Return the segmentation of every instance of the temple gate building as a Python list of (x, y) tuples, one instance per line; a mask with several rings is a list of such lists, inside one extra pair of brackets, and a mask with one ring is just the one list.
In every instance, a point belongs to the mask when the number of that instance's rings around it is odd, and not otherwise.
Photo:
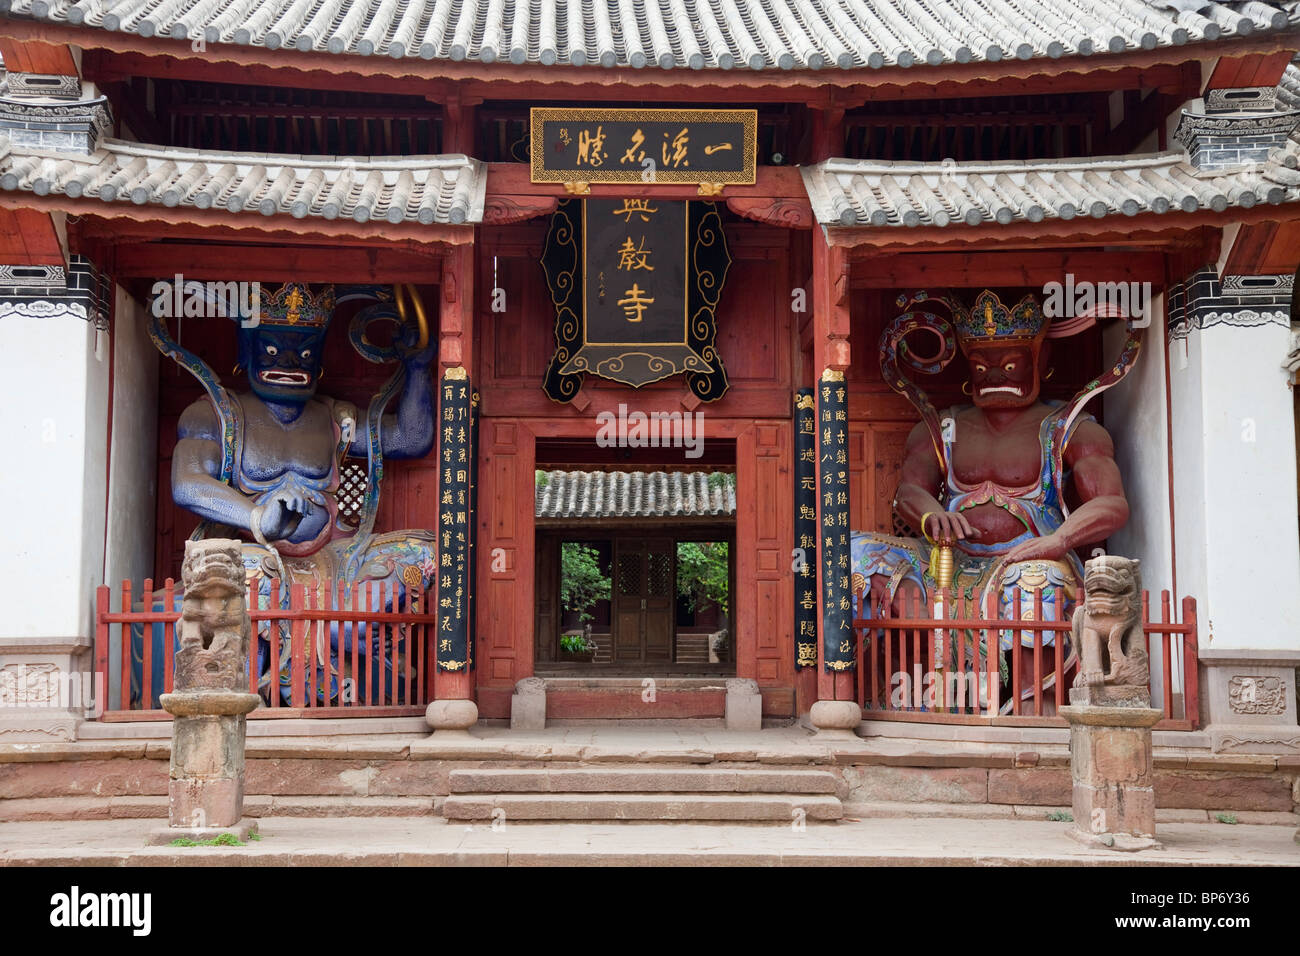
[[(542, 0), (529, 3), (14, 1), (0, 4), (0, 400), (8, 443), (0, 667), (0, 743), (75, 743), (161, 733), (185, 539), (224, 524), (243, 537), (257, 647), (249, 685), (264, 701), (248, 722), (320, 720), (318, 735), (490, 727), (536, 728), (586, 720), (677, 720), (980, 741), (1001, 727), (1065, 736), (1056, 708), (1078, 669), (1067, 638), (1083, 560), (1097, 548), (1140, 560), (1159, 745), (1289, 758), (1273, 772), (1297, 774), (1296, 666), (1300, 661), (1300, 538), (1294, 309), (1300, 230), (1300, 13), (1297, 3), (1026, 0), (1017, 4), (947, 0)], [(1014, 529), (967, 553), (961, 498)], [(1015, 454), (995, 413), (1047, 400)], [(958, 538), (952, 589), (934, 568)], [(922, 692), (958, 677), (957, 699)]]

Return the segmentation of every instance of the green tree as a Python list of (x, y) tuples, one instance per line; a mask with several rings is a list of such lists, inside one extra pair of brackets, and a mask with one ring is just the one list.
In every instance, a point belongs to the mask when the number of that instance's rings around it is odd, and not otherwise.
[(580, 621), (585, 622), (592, 620), (591, 608), (600, 600), (608, 600), (611, 596), (611, 578), (601, 572), (599, 551), (581, 542), (567, 541), (561, 544), (560, 600), (566, 611), (578, 611)]
[(678, 573), (677, 577), (679, 594), (686, 599), (689, 611), (694, 612), (711, 604), (716, 605), (727, 615), (729, 607), (729, 546), (727, 542), (689, 542), (678, 542), (677, 549)]

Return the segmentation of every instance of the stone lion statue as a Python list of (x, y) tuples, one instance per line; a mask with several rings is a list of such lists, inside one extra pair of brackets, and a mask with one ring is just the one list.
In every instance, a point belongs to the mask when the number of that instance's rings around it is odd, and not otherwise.
[(1085, 597), (1083, 604), (1075, 609), (1072, 621), (1072, 639), (1081, 656), (1081, 667), (1073, 685), (1077, 687), (1111, 685), (1148, 686), (1150, 676), (1141, 617), (1141, 582), (1138, 559), (1100, 554), (1085, 563), (1084, 585)]

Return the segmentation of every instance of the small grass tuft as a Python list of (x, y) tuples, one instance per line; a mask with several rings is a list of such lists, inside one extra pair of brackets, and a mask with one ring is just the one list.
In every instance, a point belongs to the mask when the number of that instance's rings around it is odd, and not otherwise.
[(208, 840), (196, 841), (186, 838), (179, 838), (171, 842), (168, 846), (177, 847), (220, 846), (246, 846), (232, 834), (227, 833)]
[(1073, 822), (1074, 819), (1070, 811), (1054, 810), (1048, 812), (1046, 816), (1047, 820), (1053, 822)]
[(1237, 825), (1239, 822), (1235, 814), (1228, 812), (1221, 812), (1214, 815), (1217, 822), (1230, 825)]

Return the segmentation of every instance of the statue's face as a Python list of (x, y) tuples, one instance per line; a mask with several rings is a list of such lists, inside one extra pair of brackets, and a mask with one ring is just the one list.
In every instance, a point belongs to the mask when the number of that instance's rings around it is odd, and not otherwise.
[(1030, 346), (1013, 346), (1003, 347), (989, 346), (970, 350), (968, 357), (971, 370), (971, 393), (975, 406), (982, 408), (1021, 408), (1033, 404), (1038, 398), (1040, 382)]
[(262, 400), (290, 404), (304, 403), (314, 395), (319, 377), (323, 336), (321, 330), (298, 330), (260, 326), (245, 333), (246, 364), (251, 388)]

